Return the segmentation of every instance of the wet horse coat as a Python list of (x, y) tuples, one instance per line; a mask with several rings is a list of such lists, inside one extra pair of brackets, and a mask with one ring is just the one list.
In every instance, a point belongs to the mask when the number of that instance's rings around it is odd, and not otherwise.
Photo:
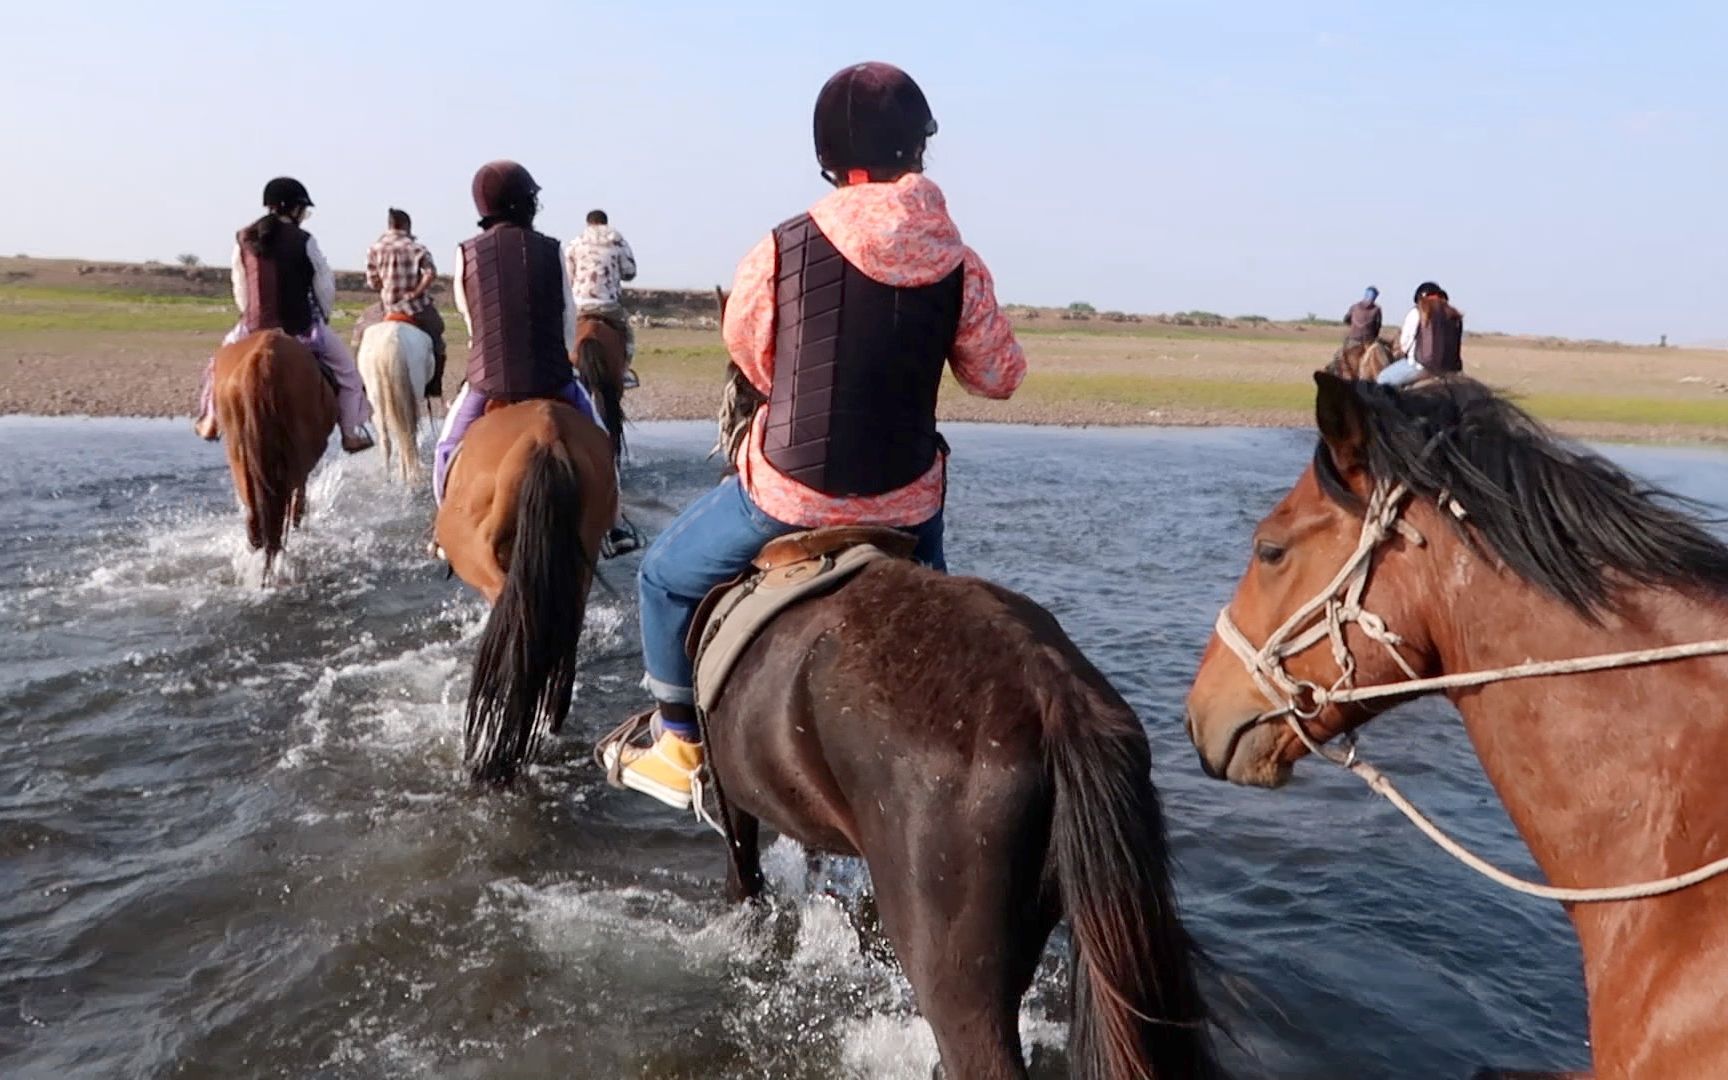
[(239, 500), (245, 511), (249, 546), (265, 553), (265, 579), (284, 545), (289, 524), (300, 525), (306, 512), (306, 481), (324, 451), (337, 415), (335, 393), (310, 348), (280, 330), (268, 330), (249, 335), (218, 350), (213, 361), (213, 402)]
[(506, 783), (528, 764), (544, 737), (558, 730), (569, 710), (574, 685), (576, 656), (600, 542), (617, 514), (617, 490), (611, 450), (606, 434), (584, 415), (564, 403), (538, 400), (493, 409), (470, 426), (449, 476), (445, 496), (436, 519), (436, 537), (456, 574), (494, 605), (479, 645), (467, 705), (466, 761), (475, 780)]
[(976, 579), (946, 576), (905, 561), (873, 561), (836, 592), (803, 600), (775, 620), (743, 653), (706, 725), (709, 759), (724, 795), (735, 860), (728, 887), (735, 897), (755, 896), (762, 886), (757, 850), (760, 820), (814, 850), (862, 857), (868, 865), (883, 926), (935, 1036), (948, 1080), (1025, 1077), (1017, 1014), (1047, 938), (1064, 914), (1073, 925), (1074, 1013), (1069, 1049), (1075, 1077), (1184, 1079), (1218, 1077), (1192, 951), (1171, 891), (1160, 806), (1150, 780), (1150, 747), (1134, 713), (1043, 609), (1024, 597)]

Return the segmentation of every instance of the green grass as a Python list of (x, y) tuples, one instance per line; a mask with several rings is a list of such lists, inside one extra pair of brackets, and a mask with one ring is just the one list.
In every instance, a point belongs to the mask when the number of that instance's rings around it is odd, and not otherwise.
[(711, 346), (695, 345), (659, 345), (653, 343), (653, 331), (639, 331), (636, 365), (644, 376), (655, 375), (674, 377), (691, 376), (717, 383), (724, 374), (728, 358), (725, 348), (716, 340)]
[(1030, 373), (1015, 399), (1037, 404), (1062, 403), (1102, 403), (1156, 409), (1169, 407), (1306, 411), (1312, 409), (1313, 389), (1309, 384), (1270, 382), (1262, 383), (1161, 376), (1140, 376), (1116, 373), (1040, 373), (1035, 370)]
[[(1033, 371), (1016, 397), (1035, 403), (1104, 403), (1154, 409), (1162, 408), (1229, 409), (1291, 412), (1306, 421), (1313, 407), (1313, 387), (1306, 382), (1252, 382), (1106, 373), (1041, 374)], [(1515, 399), (1536, 417), (1548, 422), (1609, 423), (1633, 425), (1709, 427), (1728, 429), (1728, 400), (1677, 399), (1541, 393)]]
[(1051, 320), (1018, 321), (1013, 325), (1016, 335), (1022, 337), (1064, 337), (1190, 340), (1205, 340), (1265, 342), (1280, 341), (1306, 343), (1318, 340), (1318, 335), (1296, 331), (1257, 333), (1246, 337), (1241, 331), (1220, 327), (1186, 327), (1154, 322), (1096, 324)]
[[(197, 296), (136, 292), (114, 289), (18, 284), (0, 284), (0, 332), (205, 332), (223, 334), (232, 327), (237, 317), (229, 295)], [(340, 300), (331, 326), (345, 335), (363, 305), (356, 301)], [(460, 316), (452, 309), (443, 311), (447, 322), (460, 327)]]
[(1728, 428), (1728, 400), (1672, 399), (1538, 393), (1514, 398), (1519, 404), (1543, 420), (1641, 425), (1675, 425)]
[(97, 304), (202, 306), (223, 302), (228, 299), (226, 295), (199, 296), (137, 292), (113, 288), (32, 285), (28, 284), (0, 284), (0, 303), (18, 302), (33, 302), (63, 306), (70, 304), (87, 306)]

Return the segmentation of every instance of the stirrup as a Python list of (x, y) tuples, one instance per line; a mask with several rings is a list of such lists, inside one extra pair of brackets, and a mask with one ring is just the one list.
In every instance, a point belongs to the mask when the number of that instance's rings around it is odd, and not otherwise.
[(652, 722), (657, 713), (657, 708), (649, 708), (630, 717), (597, 742), (593, 754), (596, 764), (606, 771), (608, 783), (614, 787), (623, 788), (623, 749), (640, 738), (645, 730), (653, 737)]
[(636, 551), (643, 546), (644, 538), (640, 530), (625, 517), (622, 524), (609, 529), (601, 543), (601, 558), (609, 559)]

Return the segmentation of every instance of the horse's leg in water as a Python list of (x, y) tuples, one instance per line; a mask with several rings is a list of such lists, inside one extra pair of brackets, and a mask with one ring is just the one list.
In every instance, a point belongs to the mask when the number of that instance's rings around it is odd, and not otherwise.
[(307, 509), (307, 498), (305, 484), (300, 484), (292, 493), (290, 501), (290, 520), (295, 529), (302, 527)]
[[(955, 790), (942, 786), (897, 807), (892, 821), (885, 814), (872, 824), (888, 832), (865, 843), (881, 921), (939, 1047), (945, 1080), (1022, 1080), (1026, 1075), (1018, 1028), (1020, 1001), (1031, 985), (1042, 948), (1057, 918), (1053, 906), (1041, 891), (1050, 806), (1040, 772), (993, 769), (988, 783), (977, 774)], [(897, 784), (876, 790), (917, 791), (915, 784)]]
[(739, 809), (729, 802), (726, 808), (727, 829), (732, 842), (729, 858), (725, 895), (730, 902), (740, 904), (756, 900), (762, 892), (763, 884), (760, 862), (759, 819)]

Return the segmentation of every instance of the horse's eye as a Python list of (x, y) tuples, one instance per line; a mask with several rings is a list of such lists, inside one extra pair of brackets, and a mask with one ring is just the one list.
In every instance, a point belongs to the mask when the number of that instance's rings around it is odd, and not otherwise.
[(1255, 542), (1255, 555), (1263, 564), (1274, 565), (1283, 559), (1287, 551), (1285, 547), (1269, 540), (1262, 539)]

